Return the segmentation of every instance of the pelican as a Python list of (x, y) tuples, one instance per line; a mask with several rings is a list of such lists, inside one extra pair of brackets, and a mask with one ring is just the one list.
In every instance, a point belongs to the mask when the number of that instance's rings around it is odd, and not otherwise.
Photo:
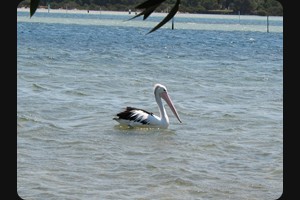
[(168, 104), (171, 110), (181, 124), (181, 119), (180, 119), (175, 107), (174, 106), (165, 86), (160, 84), (155, 84), (154, 87), (154, 94), (156, 102), (158, 105), (160, 113), (160, 116), (157, 116), (152, 113), (145, 110), (133, 107), (126, 107), (126, 109), (116, 115), (118, 117), (112, 118), (121, 124), (122, 125), (126, 125), (130, 127), (147, 127), (164, 128), (168, 128), (169, 124), (169, 119), (165, 109), (163, 105), (162, 99)]

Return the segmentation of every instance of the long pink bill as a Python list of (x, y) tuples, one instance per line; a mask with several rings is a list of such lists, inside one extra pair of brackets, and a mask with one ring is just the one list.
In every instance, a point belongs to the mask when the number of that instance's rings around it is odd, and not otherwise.
[(181, 123), (182, 123), (181, 119), (180, 119), (175, 107), (170, 97), (167, 92), (163, 92), (161, 95), (161, 96), (166, 102), (169, 106), (171, 110), (176, 117), (179, 121)]

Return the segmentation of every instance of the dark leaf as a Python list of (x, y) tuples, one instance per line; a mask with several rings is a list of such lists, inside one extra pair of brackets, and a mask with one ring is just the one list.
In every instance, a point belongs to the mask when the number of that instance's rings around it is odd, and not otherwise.
[[(135, 16), (130, 19), (130, 20), (140, 16), (143, 15), (144, 15), (143, 20), (147, 19), (147, 17), (151, 15), (158, 6), (166, 0), (147, 0), (147, 1), (135, 7), (138, 9), (144, 9), (142, 12)], [(180, 0), (176, 0), (176, 2), (174, 6), (165, 18), (156, 26), (149, 32), (146, 34), (153, 32), (161, 27), (165, 24), (171, 19), (172, 19), (179, 9)]]
[(148, 34), (152, 32), (153, 32), (158, 29), (165, 24), (171, 19), (172, 19), (179, 9), (180, 0), (177, 0), (174, 6), (166, 17), (155, 27), (149, 32), (148, 33)]
[(31, 18), (34, 14), (39, 4), (40, 0), (31, 0), (30, 5), (30, 16)]
[(155, 5), (146, 9), (137, 15), (129, 19), (130, 20), (131, 20), (142, 15), (144, 15), (143, 20), (147, 19), (147, 17), (161, 4), (156, 4), (158, 5)]

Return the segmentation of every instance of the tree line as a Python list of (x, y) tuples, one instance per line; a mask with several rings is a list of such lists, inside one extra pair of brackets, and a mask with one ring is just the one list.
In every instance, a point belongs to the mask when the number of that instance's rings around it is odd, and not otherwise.
[[(281, 4), (276, 0), (185, 0), (181, 1), (179, 11), (185, 13), (195, 13), (228, 14), (256, 15), (283, 16), (283, 8)], [(122, 11), (129, 11), (127, 10), (136, 11), (135, 7), (143, 2), (145, 0), (39, 0), (39, 7), (48, 8), (48, 4), (52, 9), (70, 9), (99, 10)], [(167, 0), (160, 5), (156, 10), (156, 12), (169, 12), (173, 5), (176, 0)], [(23, 0), (17, 7), (30, 7), (30, 0)]]

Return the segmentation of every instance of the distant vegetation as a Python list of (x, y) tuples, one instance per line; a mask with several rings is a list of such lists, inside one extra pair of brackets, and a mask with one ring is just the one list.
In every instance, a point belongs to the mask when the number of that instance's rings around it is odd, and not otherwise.
[[(226, 14), (238, 14), (239, 11), (241, 15), (245, 14), (250, 15), (259, 15), (266, 16), (264, 15), (277, 16), (283, 16), (283, 10), (282, 6), (278, 1), (274, 0), (182, 0), (180, 5), (179, 12), (196, 13)], [(39, 7), (47, 8), (49, 3), (51, 9), (70, 9), (99, 10), (122, 11), (129, 11), (127, 10), (135, 11), (134, 7), (146, 0), (40, 0)], [(171, 9), (175, 2), (175, 0), (166, 0), (161, 6), (156, 9), (156, 12), (167, 12)], [(17, 7), (30, 7), (30, 0), (23, 0)]]

